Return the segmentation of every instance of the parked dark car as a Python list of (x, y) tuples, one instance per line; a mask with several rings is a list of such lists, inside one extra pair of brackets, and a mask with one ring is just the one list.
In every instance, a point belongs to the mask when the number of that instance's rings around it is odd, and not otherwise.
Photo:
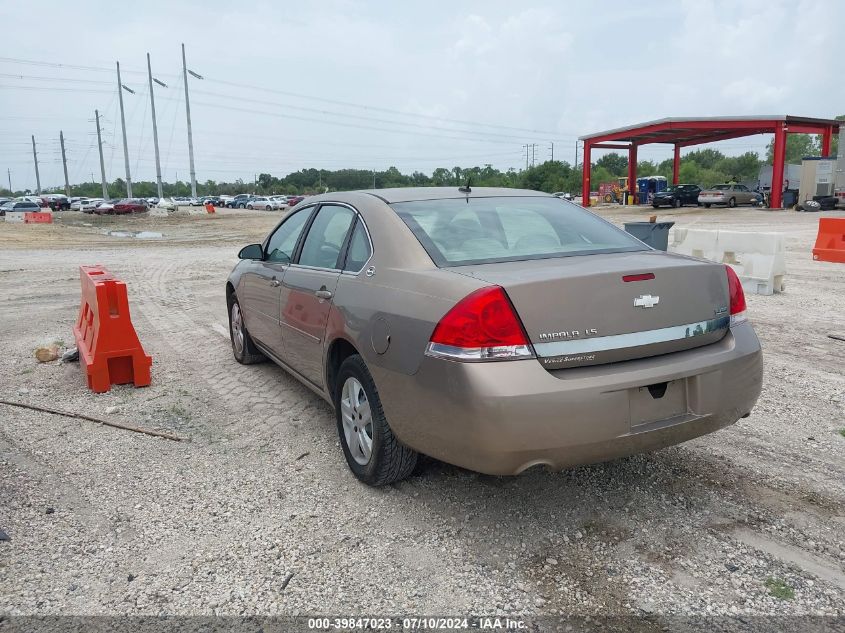
[(207, 196), (200, 199), (200, 202), (204, 205), (210, 202), (214, 207), (222, 206), (219, 197), (215, 196)]
[(0, 206), (0, 216), (5, 216), (6, 212), (38, 212), (41, 210), (40, 206), (36, 203), (28, 201), (9, 201)]
[(48, 205), (50, 209), (54, 211), (65, 210), (70, 210), (70, 200), (65, 196), (59, 195), (48, 197)]
[(689, 204), (693, 204), (699, 206), (698, 197), (701, 193), (701, 189), (698, 185), (690, 184), (680, 184), (671, 186), (666, 190), (655, 194), (652, 201), (652, 206), (655, 208), (662, 206), (680, 207)]
[(253, 196), (252, 194), (239, 194), (227, 202), (226, 206), (229, 208), (246, 208), (249, 201)]

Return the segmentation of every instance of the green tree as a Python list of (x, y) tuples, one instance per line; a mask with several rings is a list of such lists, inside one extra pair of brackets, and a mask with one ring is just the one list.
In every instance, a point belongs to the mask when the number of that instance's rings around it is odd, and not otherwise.
[[(821, 147), (820, 139), (817, 135), (801, 134), (787, 134), (786, 138), (785, 159), (785, 163), (800, 163), (805, 156), (819, 156)], [(774, 147), (774, 138), (772, 138), (767, 145), (766, 154), (766, 162), (773, 165)]]
[(613, 176), (622, 177), (627, 175), (628, 163), (628, 158), (618, 153), (613, 152), (604, 155), (594, 163), (594, 166), (603, 168)]

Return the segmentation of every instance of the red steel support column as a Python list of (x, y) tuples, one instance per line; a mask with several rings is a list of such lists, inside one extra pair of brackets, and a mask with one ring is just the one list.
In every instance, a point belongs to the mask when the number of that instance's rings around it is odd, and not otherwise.
[(672, 183), (675, 185), (679, 184), (680, 155), (680, 146), (676, 145), (674, 147), (673, 174)]
[(773, 162), (772, 182), (770, 196), (770, 208), (775, 209), (781, 208), (782, 204), (783, 180), (785, 156), (786, 136), (786, 128), (784, 123), (779, 123), (776, 128), (774, 141)]
[(583, 149), (582, 182), (582, 206), (586, 207), (590, 207), (590, 189), (591, 185), (590, 181), (591, 161), (591, 143), (585, 140)]
[(628, 189), (633, 198), (633, 204), (639, 204), (639, 202), (636, 191), (637, 161), (637, 145), (632, 143), (629, 148), (628, 153)]
[(822, 137), (821, 153), (822, 157), (829, 157), (831, 152), (833, 128), (829, 126), (824, 129)]

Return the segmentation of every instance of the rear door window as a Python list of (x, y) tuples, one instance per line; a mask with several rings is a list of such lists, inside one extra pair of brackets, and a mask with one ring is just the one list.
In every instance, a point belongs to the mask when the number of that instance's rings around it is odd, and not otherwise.
[(391, 206), (409, 227), (438, 266), (447, 266), (617, 252), (647, 250), (642, 244), (631, 236), (591, 213), (571, 203), (556, 198), (512, 197), (446, 199), (395, 203)]

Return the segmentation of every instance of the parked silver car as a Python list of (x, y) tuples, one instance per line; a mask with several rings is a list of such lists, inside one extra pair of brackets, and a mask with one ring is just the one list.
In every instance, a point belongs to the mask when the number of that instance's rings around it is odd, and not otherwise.
[(741, 184), (730, 183), (728, 184), (720, 184), (706, 189), (701, 192), (698, 197), (698, 202), (708, 208), (712, 205), (724, 205), (730, 207), (734, 207), (741, 204), (747, 204), (758, 205), (760, 201), (760, 195)]
[(720, 429), (751, 413), (762, 386), (762, 350), (745, 312), (745, 299), (740, 281), (729, 266), (654, 250), (582, 207), (541, 192), (467, 187), (390, 189), (317, 195), (293, 208), (261, 243), (244, 247), (225, 287), (234, 357), (244, 365), (271, 358), (334, 407), (341, 446), (351, 471), (364, 482), (379, 486), (407, 477), (420, 453), (488, 474), (514, 474), (539, 464), (556, 469), (665, 447)]

